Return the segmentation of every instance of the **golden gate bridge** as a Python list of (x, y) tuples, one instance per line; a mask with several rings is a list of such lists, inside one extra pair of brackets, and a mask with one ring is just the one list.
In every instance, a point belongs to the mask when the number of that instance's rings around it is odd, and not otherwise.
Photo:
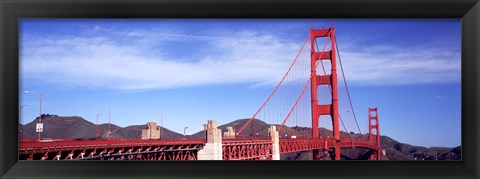
[[(19, 148), (19, 160), (25, 160), (280, 160), (280, 154), (305, 151), (313, 151), (313, 160), (321, 160), (328, 156), (334, 160), (341, 160), (341, 148), (361, 148), (369, 150), (370, 154), (369, 160), (381, 160), (381, 147), (377, 108), (368, 108), (368, 133), (364, 135), (359, 127), (348, 89), (335, 35), (335, 29), (333, 25), (329, 28), (311, 29), (295, 58), (284, 75), (264, 102), (246, 123), (238, 130), (229, 135), (222, 136), (221, 130), (217, 128), (215, 121), (209, 121), (205, 126), (205, 137), (198, 139), (166, 139), (152, 140), (128, 139), (108, 139), (84, 140), (62, 139), (43, 140), (35, 139), (20, 139)], [(340, 113), (341, 103), (349, 109), (346, 113), (351, 115), (360, 136), (350, 133), (345, 124), (346, 120), (345, 113)], [(331, 122), (332, 128), (332, 133), (326, 136), (319, 134), (319, 124), (321, 120)], [(344, 87), (348, 102), (339, 101), (339, 85)], [(321, 51), (318, 44), (319, 41), (325, 42)], [(339, 74), (343, 79), (343, 84), (338, 83)], [(338, 65), (342, 73), (337, 74)], [(260, 119), (263, 123), (253, 122)], [(341, 126), (345, 132), (340, 131)]]

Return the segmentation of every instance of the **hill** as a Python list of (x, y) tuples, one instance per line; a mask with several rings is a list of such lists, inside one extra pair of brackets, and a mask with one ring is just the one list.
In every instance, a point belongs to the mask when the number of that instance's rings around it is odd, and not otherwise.
[[(254, 119), (250, 124), (244, 131), (241, 136), (254, 136), (257, 132), (259, 136), (267, 136), (267, 123), (257, 119)], [(230, 126), (234, 128), (238, 132), (243, 125), (250, 119), (248, 118), (244, 118), (246, 119), (239, 119), (229, 123), (221, 125), (217, 124), (218, 125), (217, 127), (222, 130), (222, 136), (224, 131), (226, 131), (228, 126)], [(204, 137), (204, 131), (200, 131), (186, 137), (190, 138), (200, 138)]]
[[(428, 148), (420, 146), (413, 146), (409, 144), (401, 143), (387, 136), (381, 136), (381, 144), (386, 153), (383, 159), (388, 160), (461, 160), (461, 146), (453, 148), (439, 147), (434, 147)], [(94, 138), (96, 125), (78, 116), (69, 116), (63, 117), (55, 115), (45, 115), (41, 117), (44, 124), (44, 131), (41, 138)], [(146, 129), (147, 125), (136, 125), (128, 126), (123, 128), (111, 123), (111, 138), (117, 138), (140, 139), (142, 129)], [(267, 128), (268, 124), (255, 118), (250, 124), (240, 135), (245, 137), (252, 136), (267, 136)], [(300, 137), (311, 137), (311, 128), (299, 127), (291, 127), (283, 126), (279, 136), (290, 138), (293, 136)], [(370, 153), (365, 149), (353, 148), (355, 149), (342, 149), (342, 159), (346, 160), (355, 159), (367, 159)], [(23, 125), (19, 125), (19, 134), (20, 138), (36, 138), (35, 125), (38, 121), (38, 118), (27, 124)], [(280, 159), (287, 160), (311, 160), (313, 153), (310, 151), (296, 153), (282, 154)], [(227, 130), (227, 126), (232, 126), (238, 132), (240, 129), (249, 119), (239, 119), (229, 123), (217, 126), (222, 132)], [(183, 138), (183, 135), (162, 127), (162, 139), (176, 139)], [(364, 134), (360, 134), (341, 132), (341, 137), (356, 139), (369, 136)], [(107, 138), (108, 124), (101, 124), (98, 126), (100, 138)], [(319, 138), (331, 138), (332, 131), (325, 128), (319, 128)], [(185, 136), (188, 138), (204, 138), (204, 131), (202, 130), (191, 135)]]
[[(44, 131), (42, 134), (42, 138), (95, 138), (96, 125), (80, 117), (76, 116), (67, 116), (63, 117), (54, 115), (48, 115), (43, 118), (42, 116), (42, 121), (44, 124)], [(110, 138), (117, 138), (140, 139), (142, 129), (146, 129), (148, 125), (134, 125), (123, 128), (113, 124), (111, 124), (110, 127), (111, 134)], [(19, 138), (36, 138), (37, 134), (35, 131), (35, 126), (38, 121), (38, 118), (31, 122), (24, 125), (19, 125)], [(162, 138), (167, 139), (173, 139), (182, 137), (183, 135), (172, 131), (162, 127), (163, 131), (162, 134)], [(99, 134), (99, 138), (107, 138), (108, 124), (98, 124)]]
[[(436, 147), (427, 148), (420, 146), (413, 146), (409, 144), (401, 143), (387, 136), (381, 136), (380, 140), (381, 140), (382, 149), (385, 149), (386, 154), (382, 159), (389, 160), (461, 160), (461, 147), (459, 146), (454, 148)], [(239, 136), (255, 136), (258, 132), (258, 136), (267, 136), (266, 123), (255, 118), (250, 124)], [(280, 132), (280, 137), (290, 137), (294, 135), (298, 137), (311, 137), (311, 128), (297, 127), (291, 127), (283, 126)], [(368, 159), (370, 152), (366, 149), (354, 148), (356, 149), (342, 149), (342, 159), (346, 160), (357, 159)], [(290, 153), (281, 155), (281, 160), (311, 160), (313, 155), (311, 151), (305, 151), (307, 152)], [(217, 126), (223, 131), (226, 131), (227, 126), (232, 126), (238, 132), (240, 129), (249, 119), (239, 119), (229, 123)], [(349, 133), (341, 131), (340, 134), (343, 138), (348, 138), (357, 139), (362, 137), (367, 139), (368, 135), (362, 134)], [(325, 128), (319, 128), (319, 138), (328, 138), (332, 136), (332, 131)], [(186, 137), (191, 138), (201, 138), (205, 135), (203, 130)], [(276, 125), (278, 129), (280, 125)]]

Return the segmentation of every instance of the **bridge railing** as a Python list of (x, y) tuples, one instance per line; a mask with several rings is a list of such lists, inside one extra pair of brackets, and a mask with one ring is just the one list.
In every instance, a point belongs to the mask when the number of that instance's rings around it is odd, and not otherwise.
[(110, 140), (79, 140), (81, 141), (73, 140), (54, 140), (50, 142), (40, 141), (24, 142), (20, 142), (19, 147), (19, 153), (38, 153), (51, 151), (68, 150), (73, 150), (88, 149), (104, 147), (117, 147), (142, 146), (165, 145), (202, 145), (205, 143), (205, 139), (196, 139), (174, 140), (147, 140), (119, 139), (112, 139)]

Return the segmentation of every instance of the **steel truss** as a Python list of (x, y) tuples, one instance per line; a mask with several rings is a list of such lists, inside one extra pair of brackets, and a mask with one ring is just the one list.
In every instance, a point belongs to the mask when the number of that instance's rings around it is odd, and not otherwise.
[(223, 152), (223, 160), (272, 160), (272, 141), (269, 139), (264, 139), (256, 140), (248, 139), (244, 140), (240, 139), (241, 140), (227, 140), (222, 142), (223, 148), (222, 146)]
[(22, 160), (197, 160), (197, 152), (203, 148), (204, 140), (118, 140), (112, 140), (104, 141), (100, 140), (90, 141), (76, 141), (62, 140), (64, 141), (48, 142), (30, 142), (25, 144), (21, 144), (19, 152), (19, 159)]

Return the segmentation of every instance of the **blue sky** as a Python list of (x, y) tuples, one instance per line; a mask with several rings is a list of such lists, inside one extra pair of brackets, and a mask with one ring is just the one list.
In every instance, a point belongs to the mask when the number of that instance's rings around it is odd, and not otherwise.
[[(367, 107), (379, 107), (380, 133), (411, 145), (452, 147), (460, 145), (461, 135), (460, 91), (461, 87), (460, 70), (461, 58), (460, 19), (382, 19), (204, 19), (21, 19), (20, 24), (20, 92), (26, 89), (43, 93), (43, 113), (55, 114), (63, 116), (80, 116), (95, 123), (96, 114), (103, 112), (99, 123), (108, 123), (106, 108), (98, 108), (99, 104), (111, 108), (111, 122), (121, 126), (144, 124), (149, 121), (161, 122), (159, 117), (152, 114), (164, 115), (164, 126), (182, 134), (184, 126), (189, 126), (187, 133), (193, 133), (203, 129), (202, 125), (208, 120), (215, 119), (221, 124), (241, 118), (250, 118), (271, 92), (295, 57), (308, 33), (311, 26), (317, 28), (335, 25), (337, 40), (352, 100), (363, 133), (366, 129)], [(20, 93), (20, 105), (32, 104), (23, 109), (23, 118), (19, 121), (24, 124), (38, 116), (38, 96)], [(346, 128), (354, 130), (354, 122), (349, 121)]]

